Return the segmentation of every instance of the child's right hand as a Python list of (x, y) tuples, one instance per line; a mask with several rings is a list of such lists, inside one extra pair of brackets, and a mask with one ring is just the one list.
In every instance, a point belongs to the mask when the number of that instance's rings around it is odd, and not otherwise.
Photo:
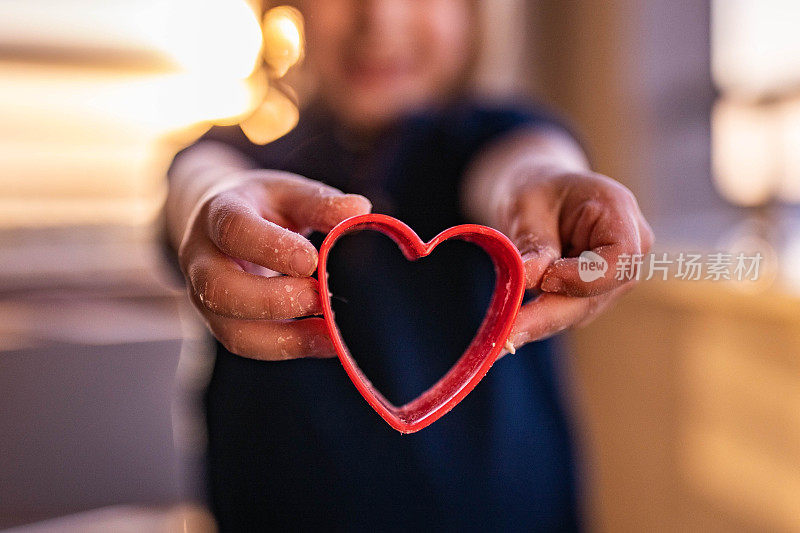
[(364, 196), (345, 194), (327, 185), (292, 174), (266, 170), (247, 170), (237, 174), (228, 182), (217, 186), (205, 195), (193, 211), (179, 249), (179, 259), (191, 299), (218, 340), (230, 351), (242, 356), (264, 360), (281, 360), (304, 357), (331, 357), (336, 355), (321, 317), (294, 319), (322, 313), (317, 282), (311, 276), (317, 267), (317, 250), (303, 235), (313, 230), (326, 232), (342, 220), (371, 211), (371, 203)]

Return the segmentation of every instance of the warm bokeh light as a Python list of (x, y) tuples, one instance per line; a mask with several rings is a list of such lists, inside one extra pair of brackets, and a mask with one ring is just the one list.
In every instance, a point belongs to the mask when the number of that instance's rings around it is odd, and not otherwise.
[(61, 0), (57, 3), (7, 0), (0, 18), (0, 48), (10, 51), (0, 63), (0, 155), (0, 226), (56, 225), (110, 222), (132, 224), (149, 223), (157, 217), (164, 195), (164, 176), (171, 154), (212, 124), (229, 125), (245, 120), (244, 129), (255, 142), (266, 143), (286, 133), (298, 122), (296, 103), (271, 85), (303, 56), (302, 19), (296, 10), (284, 7), (274, 8), (265, 16), (263, 33), (256, 13), (247, 0), (139, 0)]
[(171, 0), (168, 15), (160, 20), (162, 24), (156, 36), (156, 42), (186, 71), (201, 75), (229, 78), (245, 78), (253, 71), (261, 49), (262, 36), (255, 14), (243, 0), (204, 0), (199, 3), (195, 0)]
[(781, 102), (757, 103), (723, 98), (716, 104), (712, 118), (714, 179), (718, 190), (725, 198), (735, 204), (749, 206), (764, 204), (772, 200), (793, 203), (800, 203), (800, 99), (796, 98)]
[(256, 64), (261, 45), (261, 33), (256, 16), (245, 0), (138, 0), (134, 2), (123, 0), (61, 0), (57, 3), (22, 0), (4, 0), (3, 15), (0, 19), (0, 45), (19, 50), (32, 49), (44, 51), (57, 50), (61, 56), (71, 56), (77, 60), (99, 56), (122, 59), (138, 54), (146, 64), (146, 58), (161, 57), (174, 67), (187, 72), (238, 78), (249, 76)]
[(268, 91), (262, 103), (251, 116), (241, 122), (240, 126), (250, 141), (259, 144), (266, 144), (284, 135), (296, 125), (299, 118), (299, 113), (297, 105), (283, 93), (272, 86)]
[(787, 288), (800, 296), (800, 235), (793, 235), (789, 236), (782, 252), (783, 256), (783, 266), (782, 277), (786, 284)]
[(713, 159), (717, 188), (728, 200), (741, 205), (759, 205), (773, 200), (794, 203), (800, 202), (800, 108), (797, 102), (800, 89), (800, 33), (796, 28), (800, 15), (800, 4), (794, 0), (715, 0), (713, 4), (712, 29), (712, 75), (722, 94), (713, 116)]
[(287, 6), (281, 6), (268, 10), (264, 17), (262, 24), (264, 43), (264, 59), (266, 63), (277, 77), (281, 77), (293, 66), (301, 60), (304, 52), (303, 25), (302, 15), (295, 9)]
[[(56, 7), (13, 0), (4, 6), (4, 18), (0, 20), (0, 41), (24, 50), (27, 43), (39, 50), (52, 48), (58, 63), (46, 65), (22, 62), (8, 64), (0, 92), (3, 101), (30, 111), (34, 117), (73, 117), (76, 121), (103, 118), (117, 120), (117, 128), (147, 129), (154, 137), (200, 122), (211, 122), (239, 117), (255, 108), (262, 94), (248, 78), (257, 64), (262, 44), (262, 34), (255, 14), (244, 0), (208, 0), (200, 4), (187, 0), (145, 0), (137, 3), (115, 1), (67, 0)], [(137, 53), (145, 57), (160, 55), (169, 59), (170, 69), (157, 62), (148, 70), (146, 61), (131, 69), (117, 56)], [(78, 66), (104, 53), (119, 59), (119, 67), (95, 68)], [(68, 51), (75, 50), (74, 66)]]
[(800, 19), (800, 3), (795, 0), (714, 0), (712, 22), (712, 68), (715, 81), (723, 91), (749, 97), (779, 94), (788, 90), (795, 90), (800, 84), (800, 34), (797, 30), (797, 24)]
[(284, 76), (288, 70), (302, 60), (304, 52), (303, 21), (302, 15), (295, 9), (287, 6), (279, 6), (266, 12), (262, 22), (263, 40), (263, 58), (269, 72), (253, 78), (254, 87), (261, 87), (264, 95), (262, 102), (254, 112), (240, 122), (240, 126), (251, 142), (258, 144), (266, 144), (284, 135), (296, 125), (299, 118), (298, 106), (294, 99), (288, 96), (289, 89), (283, 85), (280, 90), (272, 80)]
[[(800, 203), (800, 96), (787, 101), (780, 106), (780, 125), (782, 145), (783, 171), (779, 189), (781, 198), (787, 202)], [(797, 60), (800, 61), (800, 55)]]
[[(73, 69), (47, 69), (15, 66), (7, 72), (6, 82), (0, 86), (0, 98), (5, 102), (15, 102), (33, 120), (46, 120), (51, 116), (56, 122), (72, 120), (89, 122), (93, 120), (117, 120), (118, 127), (135, 129), (155, 136), (202, 121), (211, 121), (237, 115), (255, 107), (256, 102), (248, 81), (221, 77), (208, 78), (202, 75), (186, 73), (165, 73), (137, 74), (115, 73), (99, 70), (86, 70), (79, 74)], [(59, 87), (58, 91), (51, 90), (54, 85)]]
[(718, 190), (727, 200), (740, 205), (758, 205), (769, 201), (777, 190), (780, 170), (779, 147), (779, 136), (774, 127), (774, 115), (771, 110), (756, 106), (722, 100), (715, 106), (712, 123), (713, 133), (713, 149), (714, 179)]

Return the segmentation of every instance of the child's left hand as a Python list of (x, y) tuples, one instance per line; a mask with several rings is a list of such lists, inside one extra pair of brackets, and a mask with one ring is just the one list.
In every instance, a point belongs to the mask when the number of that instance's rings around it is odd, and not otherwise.
[[(646, 254), (654, 241), (652, 230), (644, 218), (632, 193), (616, 181), (590, 171), (555, 172), (544, 169), (536, 178), (519, 182), (500, 210), (500, 224), (519, 248), (525, 264), (527, 288), (537, 290), (542, 294), (522, 307), (509, 340), (513, 348), (553, 335), (571, 326), (584, 324), (633, 286), (631, 276), (617, 276), (617, 261), (622, 254)], [(579, 279), (578, 256), (585, 251), (593, 251), (609, 264), (604, 276), (589, 282)]]
[[(629, 272), (617, 277), (617, 265), (621, 255), (647, 254), (655, 238), (633, 194), (624, 186), (608, 177), (590, 171), (583, 151), (570, 135), (551, 129), (532, 129), (507, 136), (485, 150), (469, 169), (462, 192), (466, 216), (503, 230), (519, 249), (525, 265), (526, 288), (540, 293), (536, 299), (521, 307), (507, 345), (510, 351), (526, 343), (546, 338), (572, 326), (586, 323), (632, 286), (634, 281)], [(584, 281), (579, 274), (579, 255), (590, 250), (608, 264), (602, 278)]]

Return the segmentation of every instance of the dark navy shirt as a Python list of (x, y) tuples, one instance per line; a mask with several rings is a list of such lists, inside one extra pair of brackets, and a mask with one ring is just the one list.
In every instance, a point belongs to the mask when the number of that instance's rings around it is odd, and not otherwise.
[[(411, 529), (565, 531), (577, 529), (574, 469), (570, 438), (558, 396), (555, 340), (530, 344), (497, 362), (470, 395), (439, 421), (417, 433), (403, 436), (388, 426), (357, 392), (337, 359), (263, 362), (237, 357), (218, 345), (216, 361), (206, 400), (209, 440), (209, 477), (212, 506), (223, 531), (254, 531), (272, 528), (381, 531)], [(417, 396), (446, 372), (470, 341), (488, 304), (493, 281), (491, 263), (477, 248), (462, 242), (446, 242), (429, 258), (409, 264), (389, 239), (378, 234), (366, 232), (342, 239), (332, 251), (329, 270), (337, 321), (359, 365), (388, 399), (399, 405)], [(323, 110), (313, 107), (301, 113), (301, 122), (290, 134), (264, 147), (251, 144), (238, 127), (213, 128), (204, 138), (231, 144), (265, 168), (288, 170), (371, 199), (375, 212), (390, 214), (409, 224), (425, 241), (447, 227), (466, 222), (459, 207), (459, 186), (466, 167), (483, 147), (510, 131), (524, 127), (559, 127), (558, 123), (539, 111), (518, 105), (500, 106), (461, 100), (449, 106), (411, 116), (368, 146), (357, 145)], [(311, 238), (318, 246), (322, 235)]]

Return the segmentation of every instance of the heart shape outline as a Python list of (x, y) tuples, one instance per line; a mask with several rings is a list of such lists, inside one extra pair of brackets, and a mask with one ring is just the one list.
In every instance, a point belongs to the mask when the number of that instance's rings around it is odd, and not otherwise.
[[(329, 232), (321, 245), (318, 256), (318, 270), (319, 286), (325, 323), (339, 360), (356, 388), (374, 410), (392, 427), (402, 433), (413, 433), (425, 428), (443, 416), (468, 395), (486, 374), (501, 352), (510, 333), (522, 301), (525, 289), (525, 278), (523, 261), (515, 245), (502, 233), (489, 227), (473, 224), (458, 225), (444, 230), (426, 243), (408, 226), (399, 220), (383, 214), (366, 214), (345, 219)], [(389, 236), (399, 247), (406, 259), (413, 261), (429, 255), (441, 242), (453, 238), (476, 244), (488, 254), (494, 266), (496, 277), (494, 291), (483, 320), (469, 346), (452, 367), (432, 386), (416, 398), (399, 407), (392, 404), (377, 390), (358, 366), (348, 349), (335, 322), (328, 282), (327, 265), (328, 254), (337, 240), (346, 234), (363, 230), (374, 230)]]

